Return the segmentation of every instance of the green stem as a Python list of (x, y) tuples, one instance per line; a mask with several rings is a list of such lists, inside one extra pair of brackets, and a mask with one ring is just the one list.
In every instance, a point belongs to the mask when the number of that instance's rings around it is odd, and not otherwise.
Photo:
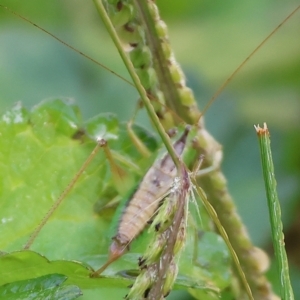
[(197, 179), (193, 178), (193, 183), (195, 187), (197, 192), (200, 197), (205, 208), (209, 214), (216, 226), (219, 232), (226, 244), (228, 248), (232, 258), (234, 260), (237, 271), (244, 286), (246, 292), (249, 298), (249, 299), (254, 300), (251, 289), (247, 281), (247, 279), (239, 261), (238, 257), (231, 243), (225, 230), (220, 221), (216, 212), (211, 204), (210, 204), (201, 188), (196, 184), (196, 180)]
[(277, 185), (275, 177), (274, 167), (272, 159), (272, 154), (270, 144), (270, 137), (268, 129), (266, 123), (264, 123), (264, 127), (255, 126), (259, 140), (260, 149), (262, 166), (268, 204), (270, 220), (271, 224), (273, 245), (278, 266), (278, 275), (280, 284), (281, 292), (281, 296), (283, 300), (293, 300), (294, 298), (293, 292), (290, 281), (289, 274), (289, 270), (287, 256), (284, 245), (284, 240), (283, 227), (281, 219), (281, 213), (280, 204), (277, 193), (276, 187)]
[(116, 47), (136, 87), (147, 110), (149, 116), (157, 130), (163, 142), (166, 147), (168, 152), (172, 158), (178, 170), (180, 165), (179, 160), (174, 150), (169, 138), (160, 122), (150, 101), (145, 90), (141, 84), (139, 77), (138, 77), (130, 60), (127, 56), (122, 47), (121, 43), (113, 26), (109, 18), (101, 0), (94, 0), (95, 4), (100, 16), (102, 19)]

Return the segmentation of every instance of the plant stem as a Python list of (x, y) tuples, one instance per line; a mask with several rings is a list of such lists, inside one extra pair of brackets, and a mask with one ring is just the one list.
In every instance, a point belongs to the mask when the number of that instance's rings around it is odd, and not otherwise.
[(281, 213), (280, 204), (277, 193), (276, 186), (277, 186), (272, 158), (272, 154), (270, 144), (270, 135), (266, 123), (264, 123), (264, 127), (255, 126), (259, 141), (261, 158), (262, 167), (268, 204), (272, 235), (273, 245), (278, 267), (278, 274), (281, 291), (281, 296), (283, 300), (293, 300), (294, 298), (293, 291), (290, 283), (288, 261), (284, 245), (284, 240), (283, 227), (281, 219)]
[(160, 122), (150, 101), (145, 90), (141, 84), (139, 77), (138, 77), (130, 60), (127, 56), (122, 47), (121, 43), (115, 30), (109, 18), (101, 0), (94, 0), (95, 5), (114, 43), (117, 48), (120, 55), (136, 87), (147, 110), (149, 116), (157, 130), (162, 140), (174, 162), (178, 170), (180, 166), (179, 159), (176, 154), (169, 138)]
[[(228, 191), (225, 179), (223, 173), (219, 170), (222, 154), (221, 147), (213, 137), (206, 131), (202, 119), (197, 124), (197, 134), (193, 141), (193, 146), (199, 154), (203, 154), (205, 157), (204, 167), (217, 166), (214, 171), (198, 180), (196, 184), (200, 184), (205, 191), (220, 220), (239, 259), (247, 280), (253, 293), (254, 299), (266, 300), (271, 298), (273, 293), (270, 285), (259, 266), (260, 262), (254, 254), (255, 249), (248, 235), (244, 225), (236, 209), (236, 207)], [(135, 13), (145, 9), (147, 18), (143, 19), (143, 13), (132, 15), (122, 25), (118, 24), (118, 30), (122, 27), (125, 31), (129, 27), (137, 31), (141, 31), (143, 36), (138, 39), (133, 39), (133, 44), (138, 44), (140, 49), (147, 47), (151, 50), (152, 65), (149, 59), (143, 62), (143, 66), (149, 71), (155, 69), (155, 73), (164, 72), (163, 68), (160, 72), (156, 67), (155, 61), (165, 60), (162, 66), (169, 66), (173, 83), (168, 82), (178, 91), (180, 97), (171, 98), (171, 102), (181, 101), (181, 103), (170, 104), (170, 107), (181, 107), (177, 112), (180, 118), (194, 124), (198, 121), (201, 114), (198, 108), (192, 92), (186, 85), (184, 77), (180, 68), (176, 62), (171, 48), (168, 42), (168, 37), (165, 29), (161, 35), (154, 32), (153, 28), (158, 29), (163, 22), (160, 17), (153, 1), (140, 0), (137, 8), (133, 4), (138, 2), (133, 0), (128, 2), (120, 1), (119, 6), (124, 7), (129, 4)], [(103, 19), (135, 83), (148, 111), (149, 116), (159, 130), (159, 133), (163, 140), (172, 158), (174, 158), (172, 147), (169, 147), (168, 138), (164, 139), (164, 132), (160, 124), (160, 120), (166, 128), (170, 127), (167, 119), (165, 123), (166, 114), (169, 113), (164, 105), (168, 101), (162, 102), (158, 102), (158, 107), (156, 112), (162, 120), (157, 118), (144, 89), (140, 87), (140, 81), (127, 56), (123, 51), (115, 31), (105, 12), (101, 0), (94, 0), (98, 9), (101, 13)], [(167, 99), (167, 93), (161, 87), (160, 82), (158, 87), (152, 81), (145, 90), (155, 99), (159, 99), (159, 93), (165, 93), (163, 99)], [(169, 50), (164, 52), (165, 57), (155, 57), (161, 54), (161, 51), (154, 51), (154, 45), (163, 44), (163, 48)], [(148, 8), (153, 20), (149, 21), (148, 16)], [(179, 124), (178, 118), (174, 118), (176, 126)], [(159, 110), (159, 105), (163, 106), (164, 110)], [(120, 12), (117, 6), (113, 10)], [(161, 78), (161, 74), (156, 74), (157, 78)], [(179, 164), (174, 160), (178, 170)], [(148, 24), (146, 29), (141, 26)], [(148, 33), (152, 37), (147, 37)], [(128, 45), (133, 45), (130, 41)]]

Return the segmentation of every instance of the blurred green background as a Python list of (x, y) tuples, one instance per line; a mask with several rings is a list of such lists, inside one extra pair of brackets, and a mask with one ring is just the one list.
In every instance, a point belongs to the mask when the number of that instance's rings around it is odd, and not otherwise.
[[(300, 286), (295, 283), (300, 280), (300, 225), (296, 223), (300, 218), (299, 198), (300, 190), (299, 175), (300, 160), (298, 152), (300, 144), (300, 17), (299, 11), (253, 58), (211, 107), (206, 115), (206, 125), (224, 148), (224, 158), (223, 167), (231, 192), (235, 199), (240, 213), (255, 244), (272, 253), (270, 242), (270, 229), (256, 135), (252, 124), (267, 122), (271, 133), (275, 168), (282, 208), (282, 216), (286, 233), (296, 298), (300, 298)], [(129, 120), (133, 113), (138, 97), (134, 89), (115, 76), (62, 45), (44, 33), (1, 8), (0, 13), (0, 107), (1, 114), (19, 100), (29, 108), (44, 99), (59, 96), (73, 98), (80, 107), (86, 119), (100, 112), (114, 112), (124, 121)], [(188, 83), (194, 90), (200, 106), (204, 107), (208, 100), (221, 84), (242, 61), (299, 3), (293, 0), (279, 1), (264, 0), (246, 1), (230, 0), (226, 1), (172, 0), (157, 0), (162, 16), (169, 28), (170, 39), (177, 58), (186, 73)], [(0, 4), (5, 5), (36, 23), (125, 77), (129, 77), (109, 37), (106, 33), (91, 1), (68, 0), (58, 1), (32, 0), (22, 1), (0, 0)], [(144, 113), (139, 113), (138, 122), (148, 126)]]

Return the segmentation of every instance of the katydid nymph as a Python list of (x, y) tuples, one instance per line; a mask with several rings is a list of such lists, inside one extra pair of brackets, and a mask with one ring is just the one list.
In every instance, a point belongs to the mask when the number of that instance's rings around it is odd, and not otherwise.
[[(170, 156), (167, 153), (163, 158), (155, 162), (147, 172), (138, 187), (137, 190), (128, 202), (120, 219), (117, 232), (110, 247), (109, 259), (106, 264), (93, 274), (94, 276), (102, 273), (108, 265), (120, 257), (128, 248), (132, 240), (134, 240), (157, 211), (159, 206), (160, 202), (170, 194), (171, 188), (177, 175), (177, 170), (175, 165)], [(183, 152), (186, 145), (187, 136), (191, 128), (187, 127), (180, 139), (175, 142), (173, 146), (176, 154), (180, 157)]]
[[(203, 145), (201, 145), (201, 138), (200, 141), (198, 140), (195, 141), (195, 145), (198, 146), (198, 149), (202, 149)], [(209, 154), (208, 151), (204, 151), (204, 153), (208, 161), (210, 160)], [(206, 163), (209, 167), (210, 163), (211, 162), (207, 163), (207, 162)], [(216, 157), (213, 157), (213, 159), (216, 159)], [(165, 110), (168, 112), (169, 112), (169, 110)], [(145, 222), (143, 222), (144, 224), (145, 226)], [(176, 112), (177, 114), (179, 113), (177, 112)], [(153, 103), (155, 103), (154, 101)], [(200, 147), (199, 145), (200, 143)], [(158, 200), (159, 202), (159, 199)]]

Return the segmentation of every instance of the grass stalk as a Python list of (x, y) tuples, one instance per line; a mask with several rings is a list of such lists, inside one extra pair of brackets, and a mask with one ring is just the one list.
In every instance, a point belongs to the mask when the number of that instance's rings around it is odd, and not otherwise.
[(149, 116), (157, 130), (163, 142), (166, 147), (168, 152), (172, 158), (178, 170), (180, 166), (179, 160), (174, 150), (170, 140), (159, 120), (143, 86), (142, 85), (139, 78), (136, 73), (132, 64), (130, 60), (123, 49), (122, 45), (114, 27), (105, 9), (101, 0), (94, 0), (97, 10), (105, 25), (107, 30), (111, 37), (130, 75), (135, 85), (146, 108)]
[(263, 129), (259, 125), (255, 127), (258, 136), (260, 149), (262, 167), (268, 204), (272, 235), (273, 246), (274, 248), (278, 271), (278, 276), (280, 284), (281, 296), (282, 300), (293, 300), (294, 298), (289, 276), (289, 269), (287, 256), (284, 245), (285, 245), (284, 240), (283, 227), (281, 219), (281, 211), (279, 199), (277, 193), (277, 187), (270, 143), (270, 133), (265, 122)]

